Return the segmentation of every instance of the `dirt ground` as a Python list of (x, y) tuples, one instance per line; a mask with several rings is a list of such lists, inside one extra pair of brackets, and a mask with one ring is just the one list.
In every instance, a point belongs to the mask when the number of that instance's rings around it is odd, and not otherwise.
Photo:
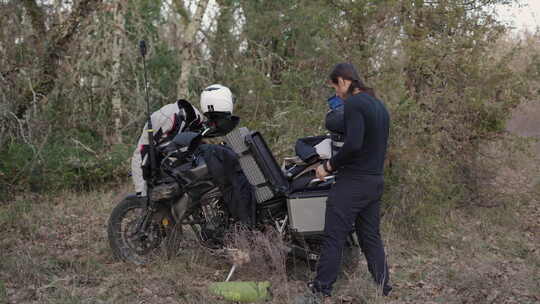
[[(170, 259), (162, 258), (147, 266), (138, 266), (122, 263), (114, 259), (108, 246), (105, 230), (108, 215), (120, 190), (109, 190), (81, 195), (66, 193), (59, 199), (50, 199), (37, 202), (41, 198), (28, 196), (19, 198), (16, 203), (1, 209), (2, 229), (1, 233), (0, 298), (7, 303), (223, 303), (207, 292), (208, 283), (224, 280), (231, 264), (229, 260), (188, 242), (179, 256)], [(520, 208), (461, 209), (448, 214), (448, 232), (432, 242), (418, 242), (401, 239), (396, 227), (386, 223), (383, 231), (390, 263), (392, 280), (395, 290), (388, 299), (379, 298), (368, 275), (365, 262), (356, 248), (352, 248), (352, 256), (337, 284), (336, 293), (354, 303), (538, 303), (540, 299), (540, 205), (536, 202)], [(313, 273), (300, 261), (289, 261), (288, 273), (260, 273), (260, 265), (248, 264), (241, 267), (234, 276), (234, 280), (271, 280), (278, 292), (274, 294), (274, 303), (293, 303), (296, 296), (304, 292), (305, 282), (313, 277)]]

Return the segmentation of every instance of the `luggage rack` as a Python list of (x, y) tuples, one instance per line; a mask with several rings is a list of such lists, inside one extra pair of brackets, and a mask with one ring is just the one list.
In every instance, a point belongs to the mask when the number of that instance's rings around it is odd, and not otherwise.
[[(282, 167), (279, 166), (264, 139), (259, 132), (252, 132), (246, 128), (242, 127), (235, 130), (226, 135), (225, 140), (227, 144), (238, 154), (240, 164), (248, 180), (255, 188), (257, 202), (261, 203), (275, 197), (282, 195), (289, 195), (299, 190), (305, 191), (329, 190), (329, 185), (321, 187), (311, 187), (321, 181), (313, 176), (307, 175), (295, 180), (289, 181), (284, 172)], [(334, 176), (328, 176), (323, 183), (333, 181)], [(316, 164), (312, 164), (311, 167)]]
[[(259, 132), (252, 132), (243, 127), (234, 130), (225, 136), (225, 142), (238, 154), (240, 165), (249, 182), (255, 189), (255, 195), (258, 205), (274, 198), (286, 200), (290, 223), (290, 228), (297, 233), (304, 235), (319, 235), (324, 229), (324, 217), (329, 186), (334, 177), (326, 177), (327, 184), (323, 187), (315, 187), (308, 189), (301, 187), (300, 191), (295, 192), (294, 182), (289, 182), (281, 168), (276, 161), (268, 146)], [(304, 185), (316, 184), (319, 180), (308, 177)]]

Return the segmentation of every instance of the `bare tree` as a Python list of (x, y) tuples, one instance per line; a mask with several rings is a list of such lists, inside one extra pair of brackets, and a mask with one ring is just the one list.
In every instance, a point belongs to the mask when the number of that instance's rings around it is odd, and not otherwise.
[[(196, 48), (195, 42), (196, 40), (196, 36), (200, 29), (202, 24), (202, 20), (208, 6), (209, 0), (201, 0), (197, 2), (197, 7), (194, 15), (190, 19), (186, 19), (189, 15), (187, 11), (183, 5), (183, 1), (175, 0), (175, 5), (178, 11), (187, 23), (187, 26), (183, 34), (183, 38), (181, 44), (181, 63), (182, 67), (180, 76), (177, 85), (177, 97), (182, 98), (187, 98), (189, 93), (188, 84), (189, 77), (196, 62), (195, 50)], [(182, 26), (178, 24), (177, 28), (182, 28)]]
[(114, 25), (112, 50), (113, 64), (113, 94), (112, 103), (115, 135), (114, 140), (118, 143), (122, 143), (121, 129), (122, 101), (118, 83), (120, 78), (120, 69), (121, 51), (123, 46), (124, 26), (124, 20), (123, 1), (119, 1), (115, 4), (114, 13)]
[(38, 102), (47, 97), (54, 88), (57, 80), (59, 63), (62, 58), (64, 52), (76, 38), (82, 23), (91, 13), (95, 11), (102, 0), (81, 0), (74, 8), (69, 16), (61, 23), (56, 24), (47, 30), (43, 8), (38, 5), (35, 0), (21, 0), (22, 4), (31, 20), (36, 46), (39, 50), (39, 56), (38, 60), (40, 69), (38, 76), (38, 82), (25, 92), (23, 99), (17, 108), (17, 117), (22, 118), (33, 100)]

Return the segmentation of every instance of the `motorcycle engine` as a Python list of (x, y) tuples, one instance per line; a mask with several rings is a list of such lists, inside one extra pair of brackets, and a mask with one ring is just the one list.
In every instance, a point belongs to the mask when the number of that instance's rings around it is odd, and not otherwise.
[(223, 246), (225, 234), (228, 226), (227, 215), (219, 203), (215, 203), (217, 204), (211, 205), (203, 206), (202, 211), (205, 221), (201, 228), (201, 237), (207, 247), (214, 249), (219, 248)]
[(226, 231), (224, 223), (224, 219), (221, 217), (214, 217), (202, 227), (201, 234), (203, 239), (208, 246), (212, 248), (218, 248), (222, 246), (224, 237)]

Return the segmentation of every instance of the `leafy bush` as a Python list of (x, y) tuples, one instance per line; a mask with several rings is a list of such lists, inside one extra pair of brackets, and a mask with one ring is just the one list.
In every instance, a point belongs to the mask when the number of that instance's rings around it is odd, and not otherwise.
[(96, 134), (87, 130), (75, 130), (71, 129), (64, 134), (58, 133), (51, 136), (38, 147), (19, 141), (9, 142), (1, 152), (4, 160), (0, 163), (1, 190), (5, 192), (28, 190), (36, 192), (50, 192), (65, 188), (70, 188), (84, 190), (92, 189), (105, 183), (117, 180), (127, 176), (127, 161), (131, 152), (128, 145), (118, 144), (107, 147)]

